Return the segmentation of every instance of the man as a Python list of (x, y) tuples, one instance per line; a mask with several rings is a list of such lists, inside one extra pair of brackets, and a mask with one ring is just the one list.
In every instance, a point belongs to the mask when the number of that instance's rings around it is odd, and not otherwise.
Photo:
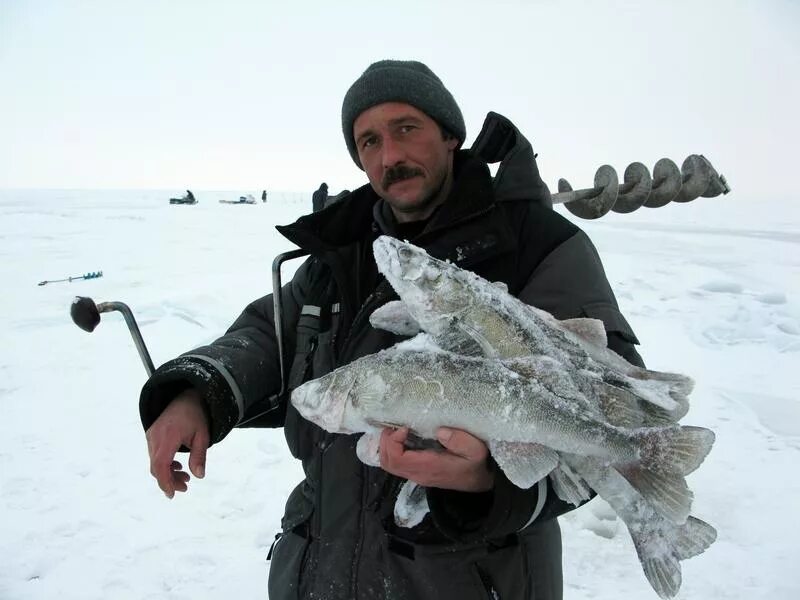
[(324, 208), (326, 204), (328, 197), (328, 188), (327, 183), (323, 182), (320, 186), (312, 195), (312, 208), (313, 212), (318, 212)]
[[(346, 93), (342, 109), (343, 134), (353, 161), (366, 172), (369, 182), (323, 212), (311, 213), (279, 231), (312, 254), (281, 293), (289, 368), (289, 388), (400, 341), (396, 335), (371, 328), (368, 318), (375, 309), (396, 297), (375, 266), (370, 244), (380, 233), (411, 240), (437, 257), (450, 259), (490, 280), (506, 282), (511, 293), (562, 318), (586, 315), (604, 319), (610, 346), (634, 362), (641, 362), (634, 348), (636, 339), (620, 313), (591, 242), (578, 228), (532, 198), (497, 201), (487, 165), (469, 152), (459, 150), (467, 134), (460, 108), (438, 77), (422, 62), (386, 60), (371, 65)], [(302, 418), (285, 398), (261, 420), (264, 426), (283, 426), (291, 453), (302, 460), (306, 478), (290, 495), (282, 522), (283, 533), (272, 549), (268, 597), (341, 599), (392, 598), (446, 599), (450, 598), (557, 599), (562, 597), (560, 532), (555, 518), (570, 508), (553, 495), (546, 478), (528, 490), (517, 488), (494, 466), (484, 443), (466, 432), (443, 428), (436, 434), (445, 452), (407, 449), (407, 430), (385, 430), (380, 443), (381, 468), (366, 467), (355, 456), (357, 436), (331, 435)], [(209, 442), (217, 443), (280, 389), (280, 380), (271, 295), (251, 303), (223, 338), (162, 365), (144, 387), (140, 405), (154, 476), (167, 497), (186, 490), (189, 476), (173, 458), (181, 445), (190, 449), (189, 470), (202, 478)], [(414, 529), (397, 528), (391, 517), (397, 493), (407, 478), (425, 487), (431, 513)]]

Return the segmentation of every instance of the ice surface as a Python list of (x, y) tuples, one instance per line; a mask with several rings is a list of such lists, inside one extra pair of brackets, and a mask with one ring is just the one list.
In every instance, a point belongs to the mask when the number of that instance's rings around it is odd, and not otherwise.
[[(264, 560), (279, 525), (287, 495), (302, 476), (279, 430), (239, 430), (209, 451), (206, 479), (190, 481), (190, 492), (167, 501), (152, 480), (136, 402), (145, 374), (120, 314), (106, 314), (92, 335), (77, 329), (67, 314), (74, 295), (126, 302), (135, 313), (155, 364), (219, 336), (249, 301), (271, 291), (270, 264), (274, 255), (292, 248), (273, 228), (310, 209), (310, 193), (232, 209), (216, 202), (183, 207), (165, 205), (170, 193), (0, 191), (0, 274), (4, 285), (0, 308), (4, 345), (0, 356), (0, 562), (0, 598), (14, 600), (167, 600), (265, 597), (266, 583)], [(800, 521), (794, 517), (792, 499), (799, 497), (800, 433), (796, 426), (800, 395), (797, 371), (800, 312), (800, 202), (750, 201), (732, 196), (602, 218), (596, 222), (576, 221), (596, 244), (623, 311), (642, 342), (640, 352), (650, 368), (691, 373), (697, 381), (686, 422), (711, 426), (718, 435), (715, 447), (701, 469), (689, 476), (696, 498), (693, 510), (718, 528), (721, 538), (706, 552), (684, 563), (680, 600), (788, 600), (800, 597), (796, 566), (800, 561)], [(633, 545), (623, 526), (609, 539), (598, 539), (594, 501), (560, 519), (563, 528), (565, 597), (574, 600), (655, 598), (639, 567)], [(38, 281), (103, 269), (102, 279), (36, 287)], [(743, 293), (714, 293), (700, 289), (708, 281), (734, 281)], [(784, 303), (763, 303), (762, 294), (782, 294)], [(299, 262), (287, 263), (284, 279)]]

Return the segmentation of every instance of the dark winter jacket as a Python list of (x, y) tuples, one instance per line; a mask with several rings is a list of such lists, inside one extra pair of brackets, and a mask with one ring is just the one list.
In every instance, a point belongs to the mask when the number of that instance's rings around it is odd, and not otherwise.
[[(283, 426), (291, 454), (302, 460), (306, 478), (290, 495), (282, 523), (284, 533), (273, 548), (269, 587), (270, 598), (379, 599), (561, 599), (561, 533), (555, 517), (571, 508), (556, 498), (545, 479), (526, 491), (514, 486), (497, 470), (494, 490), (477, 494), (428, 488), (429, 515), (418, 527), (403, 530), (392, 523), (392, 508), (402, 480), (360, 462), (355, 453), (356, 436), (329, 434), (306, 420), (284, 399), (259, 422), (267, 426)], [(492, 281), (506, 282), (510, 293), (561, 318), (588, 316), (604, 320), (611, 347), (633, 362), (641, 362), (632, 344), (637, 340), (620, 313), (594, 247), (582, 231), (550, 209), (525, 199), (496, 202), (488, 166), (463, 150), (457, 154), (453, 191), (413, 241), (438, 258), (447, 259)], [(306, 215), (280, 232), (312, 254), (282, 291), (290, 388), (353, 360), (392, 345), (401, 338), (369, 326), (369, 314), (396, 295), (378, 274), (371, 253), (371, 243), (380, 233), (397, 234), (391, 212), (367, 185), (322, 212)], [(263, 408), (280, 387), (271, 295), (251, 303), (223, 337), (163, 365), (145, 385), (140, 399), (143, 424), (148, 428), (175, 394), (188, 386), (198, 387), (206, 399), (213, 443), (221, 440), (238, 424)]]

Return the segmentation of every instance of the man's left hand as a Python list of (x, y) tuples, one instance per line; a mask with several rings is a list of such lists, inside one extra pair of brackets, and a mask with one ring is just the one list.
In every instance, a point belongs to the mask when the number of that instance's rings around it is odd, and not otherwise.
[(488, 461), (489, 455), (488, 449), (484, 442), (464, 431), (450, 428), (440, 428), (437, 432), (437, 439), (444, 447), (443, 451), (429, 450), (409, 450), (404, 446), (409, 433), (408, 428), (393, 429), (387, 428), (382, 431), (380, 446), (381, 467), (387, 472), (414, 482), (422, 486), (473, 492), (489, 491), (494, 486), (494, 473), (490, 470)]

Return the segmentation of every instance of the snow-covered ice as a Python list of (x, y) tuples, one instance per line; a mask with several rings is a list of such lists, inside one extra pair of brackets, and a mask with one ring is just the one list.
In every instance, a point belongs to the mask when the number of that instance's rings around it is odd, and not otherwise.
[[(91, 335), (74, 326), (67, 314), (74, 295), (127, 303), (133, 309), (155, 364), (219, 336), (249, 301), (270, 291), (272, 257), (292, 247), (272, 227), (292, 220), (310, 208), (310, 193), (270, 193), (268, 203), (238, 206), (218, 204), (218, 198), (237, 197), (241, 192), (196, 192), (199, 205), (168, 206), (169, 191), (0, 191), (0, 276), (4, 285), (0, 313), (4, 342), (0, 357), (0, 592), (2, 600), (185, 599), (266, 597), (267, 551), (278, 529), (286, 496), (301, 477), (301, 467), (288, 455), (281, 430), (238, 430), (209, 452), (206, 479), (190, 482), (190, 492), (167, 501), (151, 477), (136, 402), (146, 375), (120, 313), (107, 313)], [(641, 353), (650, 368), (685, 373), (697, 381), (685, 423), (711, 427), (718, 436), (713, 451), (688, 481), (697, 496), (692, 512), (716, 526), (720, 538), (705, 554), (683, 562), (684, 581), (679, 599), (738, 598), (781, 600), (799, 597), (800, 523), (794, 516), (800, 485), (796, 475), (800, 457), (800, 251), (800, 204), (738, 197), (732, 195), (607, 217), (594, 222), (576, 220), (596, 243), (623, 310), (642, 342)], [(644, 577), (628, 536), (597, 499), (562, 518), (566, 599), (656, 598)], [(36, 286), (41, 281), (103, 270), (101, 279)]]

